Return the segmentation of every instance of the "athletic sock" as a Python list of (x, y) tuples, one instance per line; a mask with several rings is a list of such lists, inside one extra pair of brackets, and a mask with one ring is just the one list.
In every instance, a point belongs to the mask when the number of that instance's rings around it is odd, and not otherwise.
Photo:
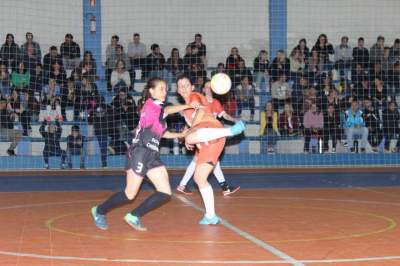
[(202, 188), (201, 187), (200, 191), (204, 204), (206, 211), (205, 216), (210, 219), (211, 218), (215, 216), (214, 198), (212, 186), (210, 185), (207, 186)]
[(130, 213), (133, 215), (139, 217), (141, 217), (147, 213), (159, 207), (170, 200), (171, 199), (171, 195), (161, 192), (156, 192), (150, 196), (144, 201), (135, 209)]
[(213, 173), (219, 183), (225, 182), (225, 180), (220, 164), (220, 162), (218, 161), (214, 168)]
[(179, 185), (182, 186), (186, 186), (189, 181), (192, 177), (195, 171), (196, 165), (195, 161), (193, 159), (190, 164), (189, 164), (183, 177), (181, 180)]
[(217, 139), (224, 137), (231, 136), (233, 135), (230, 128), (198, 128), (196, 132), (196, 138), (197, 142), (205, 142)]
[(127, 197), (125, 191), (120, 191), (114, 194), (101, 204), (97, 206), (97, 213), (103, 215), (104, 215), (112, 209), (121, 205), (125, 203), (130, 201)]

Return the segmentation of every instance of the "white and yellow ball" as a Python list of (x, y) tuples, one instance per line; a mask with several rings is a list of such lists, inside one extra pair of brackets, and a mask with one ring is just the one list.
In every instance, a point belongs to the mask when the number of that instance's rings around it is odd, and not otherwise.
[(211, 90), (217, 94), (221, 95), (225, 94), (230, 91), (232, 85), (230, 77), (227, 74), (223, 73), (218, 73), (213, 76), (211, 80)]

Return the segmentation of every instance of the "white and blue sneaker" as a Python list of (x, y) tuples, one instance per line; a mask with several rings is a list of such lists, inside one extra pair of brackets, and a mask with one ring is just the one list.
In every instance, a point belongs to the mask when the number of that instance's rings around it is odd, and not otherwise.
[(94, 206), (93, 208), (92, 206), (91, 213), (94, 220), (95, 224), (99, 229), (106, 230), (108, 229), (108, 226), (105, 215), (98, 214), (97, 211), (97, 206)]
[(147, 228), (143, 226), (141, 222), (139, 217), (135, 216), (130, 213), (129, 213), (125, 215), (124, 219), (130, 226), (136, 230), (141, 231), (147, 231)]
[(199, 222), (200, 225), (215, 225), (219, 223), (220, 221), (219, 217), (215, 215), (211, 218), (206, 217), (206, 215), (204, 215), (204, 216)]
[(246, 128), (246, 127), (245, 123), (241, 120), (237, 122), (231, 127), (231, 132), (233, 136), (241, 134)]

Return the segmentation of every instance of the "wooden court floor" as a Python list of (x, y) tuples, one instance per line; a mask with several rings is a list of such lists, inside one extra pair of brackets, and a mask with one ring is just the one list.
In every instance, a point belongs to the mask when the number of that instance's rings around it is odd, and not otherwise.
[(400, 188), (374, 188), (278, 189), (244, 189), (230, 197), (223, 197), (216, 191), (216, 209), (223, 222), (216, 226), (201, 226), (197, 224), (202, 215), (202, 201), (197, 193), (190, 197), (175, 195), (170, 203), (144, 217), (142, 222), (149, 228), (147, 232), (135, 232), (122, 219), (125, 213), (133, 209), (150, 191), (142, 191), (135, 201), (108, 214), (109, 230), (105, 231), (98, 230), (92, 222), (89, 211), (92, 206), (109, 196), (112, 191), (70, 192), (0, 192), (0, 266), (29, 266), (124, 265), (355, 265), (400, 265), (400, 232), (398, 225), (400, 218)]

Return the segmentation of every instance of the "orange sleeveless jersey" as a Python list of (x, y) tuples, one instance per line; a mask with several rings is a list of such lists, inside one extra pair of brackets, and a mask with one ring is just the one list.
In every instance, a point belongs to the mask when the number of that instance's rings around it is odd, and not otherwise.
[[(217, 104), (213, 105), (208, 102), (205, 96), (201, 94), (196, 92), (192, 92), (189, 97), (189, 102), (187, 102), (187, 104), (191, 104), (193, 102), (197, 101), (202, 107), (205, 112), (205, 114), (203, 117), (201, 122), (213, 122), (217, 125), (223, 126), (222, 125), (216, 118), (215, 119), (214, 112), (216, 110), (213, 110)], [(191, 127), (197, 125), (192, 125), (193, 121), (194, 118), (196, 114), (196, 110), (192, 109), (188, 109), (183, 111), (184, 117), (189, 126)], [(213, 102), (215, 101), (217, 100), (213, 100)]]
[[(190, 96), (188, 104), (189, 104), (195, 101), (199, 102), (203, 107), (205, 111), (205, 115), (199, 124), (194, 125), (194, 127), (201, 128), (222, 128), (223, 126), (220, 121), (216, 120), (214, 113), (219, 114), (222, 107), (218, 100), (213, 100), (212, 105), (208, 102), (204, 95), (196, 92), (192, 92)], [(207, 143), (203, 143), (197, 146), (195, 158), (197, 164), (210, 163), (214, 164), (214, 165), (218, 162), (220, 154), (221, 154), (224, 148), (225, 142), (225, 138), (219, 138), (219, 139), (211, 141)], [(186, 122), (192, 127), (192, 123), (194, 118), (196, 114), (196, 110), (191, 109), (183, 111)]]
[(218, 118), (221, 117), (221, 116), (224, 111), (224, 110), (219, 100), (215, 99), (213, 99), (211, 103), (209, 103), (211, 107), (211, 110), (214, 116)]

